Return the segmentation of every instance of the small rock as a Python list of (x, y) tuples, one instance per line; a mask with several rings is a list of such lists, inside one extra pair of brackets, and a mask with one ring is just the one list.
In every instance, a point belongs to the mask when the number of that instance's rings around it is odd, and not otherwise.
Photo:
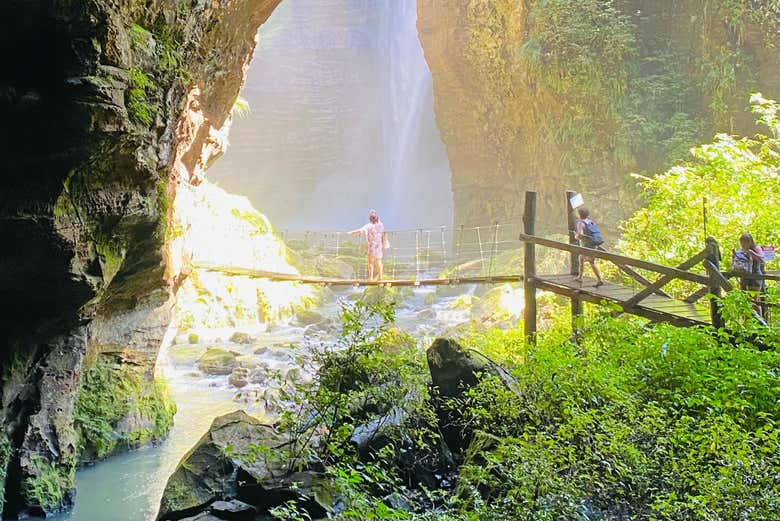
[(249, 370), (244, 368), (239, 367), (234, 370), (229, 376), (228, 380), (230, 385), (240, 389), (248, 385), (249, 383)]
[(198, 344), (199, 342), (199, 335), (196, 333), (189, 333), (188, 338), (188, 342), (191, 344)]
[(255, 507), (236, 499), (228, 501), (216, 501), (210, 506), (211, 512), (217, 515), (222, 519), (232, 521), (253, 521), (256, 511)]
[(258, 361), (254, 356), (245, 355), (237, 357), (239, 367), (251, 370), (256, 368), (260, 365)]
[(321, 314), (315, 311), (311, 310), (299, 310), (296, 314), (295, 325), (303, 327), (321, 322), (323, 318)]
[(231, 336), (228, 341), (235, 344), (250, 344), (254, 341), (252, 337), (247, 333), (235, 331)]
[(239, 365), (236, 354), (220, 348), (210, 348), (199, 358), (198, 363), (199, 369), (206, 374), (215, 375), (228, 375)]

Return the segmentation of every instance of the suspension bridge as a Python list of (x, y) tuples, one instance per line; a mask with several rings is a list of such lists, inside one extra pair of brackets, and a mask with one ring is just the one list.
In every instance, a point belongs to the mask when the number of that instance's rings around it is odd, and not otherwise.
[[(282, 233), (298, 272), (283, 273), (248, 267), (194, 263), (194, 267), (232, 275), (325, 286), (374, 286), (393, 287), (448, 286), (482, 284), (523, 283), (525, 296), (524, 321), (527, 335), (534, 338), (536, 331), (537, 289), (569, 297), (574, 325), (582, 313), (582, 303), (612, 304), (619, 313), (630, 313), (657, 322), (665, 322), (684, 327), (700, 325), (722, 326), (723, 322), (717, 300), (706, 296), (717, 297), (734, 288), (729, 279), (739, 274), (720, 271), (720, 249), (714, 238), (708, 238), (701, 251), (678, 266), (667, 266), (598, 249), (584, 248), (574, 238), (575, 219), (571, 203), (573, 192), (566, 192), (567, 215), (562, 233), (552, 237), (535, 236), (536, 214), (536, 192), (527, 192), (523, 220), (482, 226), (388, 231), (389, 247), (385, 248), (383, 280), (371, 280), (367, 276), (363, 239), (343, 232)], [(576, 279), (579, 255), (596, 258), (612, 266), (610, 281), (597, 287), (595, 279), (584, 277), (581, 282)], [(780, 274), (773, 272), (766, 275), (748, 277), (779, 281)], [(663, 289), (674, 282), (678, 288), (674, 296)], [(689, 293), (681, 296), (679, 287), (687, 288)]]

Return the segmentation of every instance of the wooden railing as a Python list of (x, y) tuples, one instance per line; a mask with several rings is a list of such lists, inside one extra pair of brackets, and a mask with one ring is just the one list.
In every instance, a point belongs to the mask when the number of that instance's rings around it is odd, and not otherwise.
[[(709, 294), (712, 298), (709, 302), (711, 324), (717, 328), (724, 326), (718, 297), (735, 289), (728, 279), (736, 277), (755, 280), (780, 280), (780, 272), (771, 272), (761, 276), (730, 272), (722, 272), (720, 268), (720, 251), (717, 241), (711, 237), (707, 238), (703, 249), (675, 267), (663, 265), (603, 250), (584, 247), (574, 243), (572, 209), (568, 206), (569, 213), (567, 221), (570, 236), (568, 243), (537, 236), (534, 233), (535, 223), (536, 193), (528, 191), (525, 196), (524, 231), (519, 238), (525, 245), (525, 264), (524, 268), (525, 290), (525, 326), (528, 339), (534, 341), (536, 333), (536, 290), (539, 285), (550, 286), (536, 273), (536, 245), (570, 253), (570, 274), (577, 274), (577, 257), (581, 255), (610, 262), (632, 279), (642, 285), (642, 289), (629, 298), (617, 301), (623, 312), (648, 315), (653, 314), (639, 308), (652, 295), (660, 295), (669, 299), (673, 299), (663, 288), (674, 281), (685, 281), (700, 287), (677, 301), (693, 305)], [(582, 290), (558, 288), (558, 292), (571, 298), (572, 319), (576, 323), (581, 312)], [(636, 270), (657, 274), (656, 280), (652, 281)], [(705, 273), (690, 271), (700, 266)], [(567, 192), (567, 205), (571, 198), (571, 192)]]

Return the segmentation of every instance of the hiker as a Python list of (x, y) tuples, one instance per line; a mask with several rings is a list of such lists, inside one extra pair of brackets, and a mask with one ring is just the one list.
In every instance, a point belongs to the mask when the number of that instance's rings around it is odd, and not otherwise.
[[(762, 250), (758, 246), (750, 233), (744, 233), (739, 240), (741, 250), (732, 250), (732, 270), (739, 273), (746, 273), (754, 275), (763, 275), (765, 263)], [(755, 310), (764, 318), (763, 294), (766, 292), (766, 283), (764, 279), (751, 279), (740, 277), (740, 290), (757, 293)]]
[[(581, 207), (577, 209), (579, 219), (576, 224), (575, 237), (580, 241), (580, 245), (587, 248), (596, 249), (604, 242), (600, 231), (597, 225), (589, 216), (589, 212), (585, 207)], [(584, 263), (589, 263), (597, 279), (595, 286), (597, 288), (604, 284), (602, 276), (594, 257), (583, 255), (579, 255), (579, 264), (578, 275), (575, 280), (580, 283), (583, 281), (584, 267)]]
[(369, 213), (369, 222), (361, 228), (347, 232), (352, 235), (363, 235), (366, 241), (365, 245), (368, 263), (368, 279), (373, 281), (376, 274), (376, 280), (383, 280), (383, 251), (386, 241), (386, 235), (383, 224), (379, 218), (376, 211), (372, 209)]

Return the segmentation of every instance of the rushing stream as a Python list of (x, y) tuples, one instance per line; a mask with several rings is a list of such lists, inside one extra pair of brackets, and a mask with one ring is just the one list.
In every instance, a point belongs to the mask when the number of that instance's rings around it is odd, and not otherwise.
[[(206, 431), (214, 418), (237, 409), (243, 409), (262, 418), (265, 412), (262, 401), (242, 398), (263, 394), (264, 386), (252, 384), (240, 391), (229, 385), (227, 376), (210, 376), (199, 372), (195, 356), (185, 360), (172, 354), (178, 349), (185, 349), (186, 335), (179, 334), (170, 345), (164, 345), (158, 363), (158, 369), (166, 379), (178, 408), (174, 426), (165, 442), (159, 445), (119, 455), (77, 472), (76, 483), (78, 491), (75, 508), (70, 512), (52, 518), (59, 521), (146, 521), (154, 519), (166, 481), (182, 457)], [(331, 341), (338, 330), (308, 329), (289, 325), (275, 326), (268, 332), (263, 324), (253, 330), (245, 328), (198, 331), (202, 347), (217, 345), (255, 358), (258, 364), (275, 369), (288, 370), (295, 366), (290, 345), (304, 350), (308, 341)], [(429, 296), (435, 290), (422, 288), (414, 290), (414, 295), (403, 300), (397, 309), (396, 325), (420, 338), (422, 348), (435, 335), (445, 333), (452, 327), (469, 320), (470, 309), (453, 306), (455, 297), (437, 297), (433, 305)], [(349, 290), (320, 308), (324, 322), (332, 322), (338, 318), (339, 301), (360, 290)], [(250, 344), (235, 344), (225, 341), (236, 331), (249, 333), (254, 341)]]

